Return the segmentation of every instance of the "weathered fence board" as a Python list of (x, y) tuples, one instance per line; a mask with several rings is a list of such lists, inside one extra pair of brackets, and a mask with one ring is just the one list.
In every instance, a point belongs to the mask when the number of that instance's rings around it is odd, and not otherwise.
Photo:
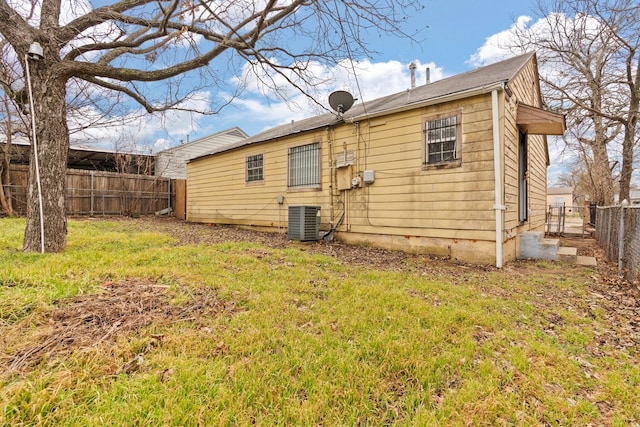
[[(66, 198), (66, 211), (69, 216), (141, 215), (152, 214), (168, 207), (175, 208), (175, 191), (171, 179), (162, 177), (109, 172), (77, 170), (68, 170), (66, 178), (67, 191)], [(28, 167), (16, 165), (11, 167), (11, 183), (10, 188), (12, 197), (13, 207), (17, 215), (26, 215), (27, 185)]]
[(640, 206), (616, 206), (612, 207), (598, 207), (596, 215), (596, 237), (600, 245), (604, 250), (608, 259), (618, 263), (620, 274), (631, 282), (640, 282)]
[(186, 179), (176, 179), (175, 182), (175, 214), (176, 218), (184, 220), (186, 219)]

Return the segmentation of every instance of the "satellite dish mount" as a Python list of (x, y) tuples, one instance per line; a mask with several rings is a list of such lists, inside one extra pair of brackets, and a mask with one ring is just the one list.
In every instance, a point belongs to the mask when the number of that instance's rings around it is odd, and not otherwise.
[(354, 103), (354, 98), (350, 93), (345, 91), (340, 90), (334, 92), (329, 95), (329, 103), (333, 110), (337, 112), (340, 116), (341, 115), (350, 109)]

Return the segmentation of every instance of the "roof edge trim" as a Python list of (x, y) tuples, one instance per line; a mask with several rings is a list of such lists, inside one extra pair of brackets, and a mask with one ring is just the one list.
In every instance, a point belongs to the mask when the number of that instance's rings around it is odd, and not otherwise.
[(490, 93), (494, 90), (503, 90), (508, 80), (504, 80), (499, 82), (454, 93), (440, 96), (409, 104), (390, 109), (381, 110), (374, 113), (365, 113), (348, 119), (348, 121), (352, 121), (354, 122), (378, 117), (395, 113), (407, 111), (426, 106), (434, 105), (479, 95)]

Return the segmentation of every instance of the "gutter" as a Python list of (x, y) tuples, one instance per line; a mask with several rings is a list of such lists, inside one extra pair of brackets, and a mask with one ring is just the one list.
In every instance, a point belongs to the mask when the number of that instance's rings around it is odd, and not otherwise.
[[(189, 160), (186, 162), (189, 163), (201, 160), (216, 154), (241, 148), (247, 145), (261, 143), (305, 132), (312, 131), (344, 122), (351, 123), (383, 116), (395, 113), (407, 111), (422, 107), (458, 100), (478, 95), (483, 95), (489, 93), (494, 90), (503, 90), (508, 80), (502, 81), (453, 93), (430, 98), (412, 103), (405, 104), (392, 108), (385, 108), (381, 110), (370, 113), (366, 112), (358, 115), (345, 117), (344, 115), (338, 120), (333, 120), (329, 122), (323, 122), (307, 127), (296, 129), (295, 132), (284, 132), (280, 134), (266, 136), (264, 139), (252, 139), (256, 136), (248, 138), (250, 141), (243, 140), (217, 149)], [(366, 103), (364, 107), (366, 110)]]
[(356, 116), (345, 118), (345, 121), (354, 122), (378, 117), (400, 112), (411, 110), (422, 107), (453, 101), (478, 95), (482, 95), (497, 90), (503, 90), (507, 81), (505, 80), (487, 85), (449, 94), (443, 95), (404, 105), (393, 108), (385, 109), (371, 113), (366, 113)]
[[(503, 268), (503, 243), (502, 234), (503, 212), (507, 207), (502, 203), (502, 168), (500, 150), (500, 134), (499, 121), (498, 98), (498, 88), (491, 90), (492, 102), (492, 118), (493, 136), (494, 168), (495, 202), (494, 207), (495, 213), (495, 220), (496, 260), (496, 268)], [(504, 84), (501, 88), (504, 89)]]

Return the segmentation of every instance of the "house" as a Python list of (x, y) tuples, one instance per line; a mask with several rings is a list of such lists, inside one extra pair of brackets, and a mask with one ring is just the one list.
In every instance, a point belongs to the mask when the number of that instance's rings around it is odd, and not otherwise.
[(186, 164), (188, 160), (248, 138), (248, 135), (238, 127), (234, 127), (196, 140), (184, 143), (178, 146), (167, 149), (156, 153), (156, 175), (176, 179), (186, 179), (187, 175)]
[(232, 224), (278, 230), (287, 226), (289, 207), (302, 205), (316, 207), (320, 215), (321, 229), (343, 241), (445, 256), (475, 263), (494, 263), (499, 267), (518, 256), (518, 237), (525, 232), (544, 233), (546, 202), (546, 172), (549, 162), (546, 135), (564, 133), (564, 116), (543, 110), (535, 54), (529, 53), (452, 77), (356, 105), (341, 113), (328, 113), (273, 128), (247, 139), (191, 160), (187, 165), (187, 220), (196, 222)]
[(575, 205), (574, 200), (574, 187), (548, 187), (547, 190), (547, 207), (565, 207), (567, 214), (571, 214)]

